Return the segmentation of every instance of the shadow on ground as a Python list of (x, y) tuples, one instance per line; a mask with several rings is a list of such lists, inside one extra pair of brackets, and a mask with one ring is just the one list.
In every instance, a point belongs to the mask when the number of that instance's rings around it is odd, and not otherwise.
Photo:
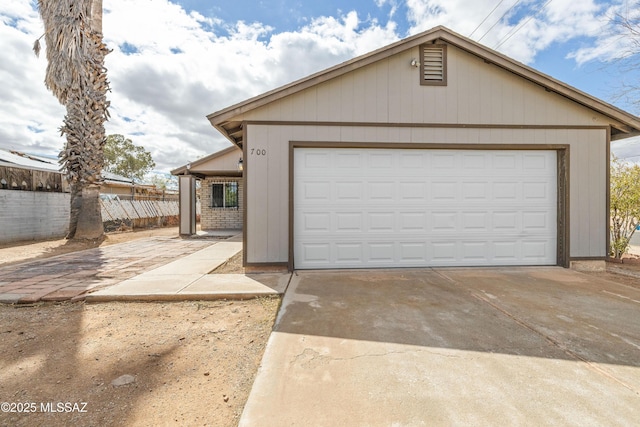
[(380, 271), (300, 272), (297, 288), (277, 328), (279, 332), (462, 350), (623, 365), (640, 366), (638, 351), (640, 347), (640, 289), (560, 268), (477, 269), (439, 269)]

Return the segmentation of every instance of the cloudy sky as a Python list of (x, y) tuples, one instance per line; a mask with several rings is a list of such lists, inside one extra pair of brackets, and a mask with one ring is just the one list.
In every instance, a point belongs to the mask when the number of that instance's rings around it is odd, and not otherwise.
[[(623, 85), (640, 81), (640, 71), (624, 72), (615, 60), (629, 51), (629, 39), (616, 34), (610, 18), (630, 10), (635, 0), (301, 0), (104, 0), (104, 37), (111, 51), (106, 60), (111, 88), (111, 119), (106, 126), (107, 134), (123, 134), (151, 152), (159, 171), (167, 171), (227, 146), (228, 142), (212, 128), (204, 116), (242, 100), (438, 25), (443, 25), (588, 93), (635, 114), (640, 112), (630, 101), (618, 96)], [(65, 144), (58, 131), (66, 111), (44, 87), (45, 55), (37, 59), (30, 48), (44, 30), (37, 12), (37, 1), (13, 0), (0, 2), (0, 50), (4, 54), (0, 63), (0, 147), (44, 155), (56, 155)], [(614, 144), (618, 156), (640, 161), (639, 142)]]

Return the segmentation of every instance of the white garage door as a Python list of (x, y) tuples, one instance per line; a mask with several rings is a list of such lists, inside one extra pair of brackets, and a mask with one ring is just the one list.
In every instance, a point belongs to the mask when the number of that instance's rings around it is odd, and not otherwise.
[(557, 168), (556, 151), (385, 149), (294, 148), (294, 266), (299, 269), (448, 266), (523, 265), (555, 265), (557, 232)]

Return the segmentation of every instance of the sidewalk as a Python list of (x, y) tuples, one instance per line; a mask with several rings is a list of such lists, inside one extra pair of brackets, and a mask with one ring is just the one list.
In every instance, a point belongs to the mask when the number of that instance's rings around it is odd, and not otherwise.
[(198, 299), (231, 298), (245, 298), (282, 293), (288, 282), (289, 274), (251, 275), (214, 275), (208, 274), (242, 249), (241, 239), (237, 237), (226, 240), (184, 239), (160, 237), (146, 238), (124, 243), (67, 254), (42, 260), (32, 261), (0, 268), (0, 303), (31, 303), (42, 301), (86, 300), (90, 301)]
[(219, 242), (192, 254), (112, 286), (87, 295), (86, 300), (91, 302), (102, 301), (127, 301), (192, 300), (215, 299), (243, 299), (261, 296), (282, 294), (289, 282), (290, 273), (256, 274), (249, 275), (239, 274), (208, 274), (243, 249), (241, 236), (236, 236), (228, 240)]

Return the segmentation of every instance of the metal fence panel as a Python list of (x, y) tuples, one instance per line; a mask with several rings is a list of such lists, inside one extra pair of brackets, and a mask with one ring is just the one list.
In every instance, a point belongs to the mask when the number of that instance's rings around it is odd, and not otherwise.
[[(101, 200), (101, 208), (103, 221), (127, 220), (147, 218), (155, 218), (179, 215), (179, 203), (175, 201), (141, 200)], [(197, 211), (200, 207), (198, 202)]]

